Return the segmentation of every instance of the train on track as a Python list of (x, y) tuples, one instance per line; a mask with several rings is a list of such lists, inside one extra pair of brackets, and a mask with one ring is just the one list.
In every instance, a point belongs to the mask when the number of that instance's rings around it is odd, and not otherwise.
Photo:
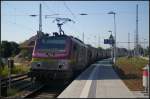
[(38, 80), (45, 80), (45, 79), (49, 80), (63, 79), (63, 80), (72, 78), (75, 74), (80, 72), (82, 71), (93, 62), (100, 59), (109, 58), (110, 56), (110, 51), (102, 50), (98, 49), (84, 43), (80, 40), (79, 39), (72, 36), (65, 35), (60, 35), (57, 33), (53, 33), (53, 36), (51, 36), (44, 34), (40, 37), (36, 39), (35, 44), (32, 55), (31, 67), (30, 76), (33, 77), (34, 77)]

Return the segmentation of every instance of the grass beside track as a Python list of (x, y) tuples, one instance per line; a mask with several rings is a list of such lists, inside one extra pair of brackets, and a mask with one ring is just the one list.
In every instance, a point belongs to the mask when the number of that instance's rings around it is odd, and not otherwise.
[[(29, 66), (17, 65), (15, 65), (13, 69), (12, 67), (12, 74), (21, 74), (29, 72), (29, 68), (31, 68)], [(7, 77), (9, 73), (9, 70), (8, 66), (4, 66), (4, 68), (0, 68), (0, 75), (3, 77)]]
[(18, 91), (17, 89), (13, 88), (9, 89), (7, 89), (7, 95), (8, 97), (11, 96), (15, 95)]
[(119, 75), (120, 77), (129, 89), (133, 91), (143, 91), (144, 89), (142, 85), (142, 75), (143, 71), (142, 68), (145, 67), (146, 64), (148, 64), (148, 60), (143, 59), (139, 57), (130, 57), (132, 58), (125, 57), (121, 57), (119, 58), (118, 58), (115, 65), (113, 65), (113, 66), (115, 70)]

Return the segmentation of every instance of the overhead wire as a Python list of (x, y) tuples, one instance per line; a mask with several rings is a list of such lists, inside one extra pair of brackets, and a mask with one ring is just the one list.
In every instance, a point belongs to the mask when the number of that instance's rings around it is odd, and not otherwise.
[[(66, 3), (65, 1), (63, 2), (64, 6), (73, 17), (73, 18), (77, 19), (74, 21), (77, 21), (78, 20), (74, 13), (73, 13), (69, 7)], [(80, 33), (78, 28), (74, 28), (76, 27), (72, 28), (72, 29), (76, 29), (74, 30), (78, 32), (79, 33)], [(68, 24), (68, 26), (69, 26), (69, 25)], [(77, 34), (76, 33), (76, 35), (77, 35)]]
[[(51, 9), (50, 8), (43, 0), (42, 2), (47, 9), (47, 10), (52, 12), (54, 14), (48, 14), (51, 15), (59, 15), (59, 14), (55, 12), (57, 11), (54, 11)], [(51, 18), (57, 18), (55, 17), (48, 17)], [(44, 15), (46, 19), (46, 17), (48, 15)], [(45, 26), (47, 24), (45, 20)]]
[[(24, 14), (16, 14), (16, 7), (12, 7), (14, 10), (15, 12), (14, 15), (3, 15), (3, 16), (15, 16), (14, 20), (15, 22), (12, 22), (7, 20), (7, 22), (11, 23), (12, 24), (16, 25), (17, 26), (21, 27), (21, 28), (27, 29), (35, 32), (35, 30), (32, 28), (31, 27), (27, 27), (28, 26), (22, 25), (22, 24), (18, 24), (18, 23), (16, 23), (16, 16), (27, 16), (27, 15)], [(5, 2), (6, 5), (9, 6), (9, 4)], [(29, 16), (29, 15), (28, 16)]]
[(48, 7), (50, 6), (46, 6), (48, 5), (43, 1), (42, 2), (46, 7), (48, 10), (49, 12), (49, 10), (53, 12), (53, 13), (57, 13)]
[[(26, 14), (14, 14), (16, 15), (12, 14), (7, 15), (9, 14), (5, 15), (0, 15), (3, 16), (29, 16)], [(102, 15), (103, 14), (103, 15), (108, 13), (89, 13), (88, 12), (88, 16), (91, 16), (96, 15), (94, 16), (98, 15)], [(121, 12), (118, 14), (135, 14), (133, 13), (125, 13)], [(61, 15), (68, 15), (70, 14), (66, 14), (62, 13), (64, 14), (60, 13), (58, 14)], [(78, 15), (80, 15), (80, 13), (75, 13), (77, 14), (73, 14), (77, 16)], [(57, 14), (59, 13), (55, 13), (52, 9), (52, 13), (53, 11), (56, 15)], [(45, 16), (44, 14), (43, 16)], [(77, 18), (76, 17), (76, 19), (77, 19)]]
[(73, 34), (77, 35), (76, 32), (80, 33), (79, 30), (78, 30), (75, 28), (70, 27), (70, 25), (66, 24), (68, 28), (70, 28), (71, 31), (73, 28), (74, 33)]
[(35, 32), (36, 31), (32, 28), (25, 26), (21, 24), (15, 23), (16, 22), (6, 21), (9, 23), (13, 24), (22, 28), (30, 30)]
[(72, 16), (76, 19), (76, 16), (75, 15), (68, 6), (65, 1), (63, 3), (66, 9), (70, 12)]

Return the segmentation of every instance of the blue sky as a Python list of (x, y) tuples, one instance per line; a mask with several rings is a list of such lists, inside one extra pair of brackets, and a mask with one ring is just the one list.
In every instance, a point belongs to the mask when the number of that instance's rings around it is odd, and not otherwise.
[[(116, 14), (117, 32), (117, 41), (120, 42), (127, 42), (128, 40), (128, 33), (130, 33), (130, 41), (134, 41), (135, 36), (136, 22), (136, 4), (140, 5), (139, 6), (139, 38), (140, 42), (143, 42), (145, 38), (149, 43), (149, 2), (147, 1), (3, 1), (1, 5), (1, 40), (15, 41), (19, 43), (20, 43), (34, 35), (35, 35), (37, 30), (38, 30), (38, 17), (31, 17), (28, 15), (34, 14), (38, 14), (39, 12), (39, 6), (40, 2), (42, 4), (43, 18), (42, 17), (43, 25), (43, 32), (50, 33), (58, 31), (58, 29), (56, 23), (51, 22), (55, 19), (53, 18), (49, 18), (45, 19), (44, 15), (51, 15), (57, 13), (61, 15), (53, 16), (54, 17), (65, 17), (70, 18), (76, 22), (74, 23), (68, 22), (63, 26), (63, 30), (64, 30), (66, 34), (75, 36), (82, 40), (82, 36), (84, 31), (85, 38), (84, 39), (85, 43), (88, 43), (96, 47), (99, 45), (103, 47), (103, 48), (107, 48), (110, 46), (108, 45), (103, 44), (104, 39), (108, 38), (110, 34), (108, 31), (110, 30), (114, 31), (113, 19), (113, 15), (106, 14), (110, 11), (114, 11), (118, 14)], [(127, 43), (118, 43), (117, 46), (119, 47), (123, 47), (127, 48), (128, 47)], [(85, 13), (89, 14), (86, 16), (82, 16), (78, 14), (80, 13)], [(71, 12), (65, 7), (65, 3), (68, 6), (71, 11)], [(132, 49), (134, 45), (132, 42), (131, 47)], [(100, 45), (98, 42), (100, 37)], [(148, 43), (144, 45), (149, 45)]]

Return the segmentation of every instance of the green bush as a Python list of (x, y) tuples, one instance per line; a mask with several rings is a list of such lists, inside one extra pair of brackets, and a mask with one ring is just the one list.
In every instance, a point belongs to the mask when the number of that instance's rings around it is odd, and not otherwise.
[(3, 67), (5, 68), (0, 68), (0, 75), (3, 77), (7, 77), (9, 72), (9, 70), (7, 66)]
[(12, 73), (15, 74), (21, 73), (25, 73), (29, 71), (29, 67), (28, 66), (18, 65), (16, 66), (14, 66), (13, 70), (12, 68)]
[(130, 64), (138, 69), (139, 69), (143, 68), (147, 63), (148, 65), (148, 60), (143, 59), (139, 57), (125, 58), (127, 57), (122, 57), (118, 58), (118, 59), (116, 63), (121, 66), (121, 65), (125, 65)]
[(0, 59), (0, 68), (4, 66), (4, 62), (3, 64), (1, 57)]
[[(13, 68), (11, 73), (14, 74), (18, 74), (27, 73), (29, 71), (29, 67), (28, 66), (16, 65), (18, 66), (14, 66), (14, 68)], [(3, 77), (7, 77), (9, 73), (9, 69), (6, 65), (4, 68), (0, 68), (0, 75)]]
[(8, 96), (12, 96), (16, 94), (18, 91), (17, 89), (13, 88), (7, 90), (7, 94)]

